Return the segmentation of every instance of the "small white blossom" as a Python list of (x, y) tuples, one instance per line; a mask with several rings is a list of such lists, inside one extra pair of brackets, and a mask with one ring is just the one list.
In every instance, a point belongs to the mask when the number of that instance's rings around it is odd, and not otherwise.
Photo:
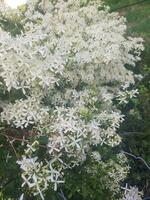
[(131, 99), (137, 97), (138, 93), (139, 95), (138, 89), (129, 89), (130, 85), (130, 83), (129, 82), (125, 83), (123, 86), (122, 84), (122, 89), (120, 90), (119, 91), (116, 97), (119, 102), (119, 104), (121, 104), (126, 103), (124, 104), (128, 103), (129, 99)]
[(16, 100), (15, 104), (9, 104), (6, 106), (1, 114), (1, 118), (3, 121), (7, 121), (8, 125), (12, 123), (15, 127), (26, 128), (30, 125), (32, 125), (38, 123), (42, 124), (48, 117), (48, 109), (43, 107), (44, 108), (42, 108), (38, 99), (33, 97), (29, 97), (28, 99), (22, 100), (24, 99), (18, 100)]
[(142, 200), (142, 193), (140, 192), (139, 191), (137, 187), (132, 187), (128, 188), (126, 187), (124, 188), (125, 192), (124, 190), (124, 195), (123, 200)]

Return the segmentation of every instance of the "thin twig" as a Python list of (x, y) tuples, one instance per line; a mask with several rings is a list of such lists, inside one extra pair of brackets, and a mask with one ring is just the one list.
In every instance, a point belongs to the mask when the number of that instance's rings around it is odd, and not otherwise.
[(150, 170), (150, 165), (148, 164), (147, 163), (142, 157), (136, 156), (132, 154), (125, 151), (122, 151), (123, 153), (132, 157), (137, 160), (141, 160), (147, 168), (148, 169)]
[(126, 8), (130, 7), (144, 3), (149, 1), (150, 2), (149, 0), (143, 0), (136, 2), (126, 5), (124, 5), (124, 6), (113, 9), (110, 11), (112, 12)]
[(22, 142), (25, 141), (23, 142), (28, 143), (29, 141), (24, 139), (16, 138), (12, 136), (6, 134), (0, 133), (0, 135), (10, 139)]
[(126, 136), (139, 135), (143, 135), (145, 133), (143, 132), (124, 132), (119, 134), (121, 134), (121, 136)]
[(61, 198), (62, 196), (63, 200), (67, 200), (67, 198), (65, 197), (63, 192), (61, 188), (59, 193), (58, 193)]
[(8, 185), (14, 181), (18, 179), (18, 177), (14, 177), (16, 178), (13, 178), (9, 180), (4, 184), (0, 187), (2, 190), (6, 187), (8, 186), (6, 185)]
[[(17, 137), (10, 136), (6, 134), (0, 133), (0, 135), (1, 135), (7, 138), (9, 142), (11, 142), (10, 139), (11, 139), (15, 141), (23, 142), (27, 144), (32, 145), (32, 143), (31, 143), (27, 140), (19, 138), (15, 138)], [(38, 145), (43, 148), (47, 148), (47, 147), (43, 145)]]
[(17, 159), (18, 159), (18, 155), (13, 145), (13, 139), (12, 142), (9, 138), (9, 137), (6, 136), (7, 139), (9, 143), (12, 148)]

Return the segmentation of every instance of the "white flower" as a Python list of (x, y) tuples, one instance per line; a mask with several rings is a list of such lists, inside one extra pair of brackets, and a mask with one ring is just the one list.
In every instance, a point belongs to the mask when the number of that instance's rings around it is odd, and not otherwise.
[(122, 90), (119, 91), (116, 97), (119, 102), (119, 104), (123, 104), (124, 102), (124, 104), (128, 103), (129, 100), (133, 98), (137, 97), (138, 93), (139, 95), (138, 89), (134, 89), (130, 90), (128, 89), (129, 85), (128, 84), (124, 84), (126, 85), (122, 86)]
[(17, 162), (22, 170), (22, 176), (23, 182), (22, 187), (23, 187), (27, 184), (30, 189), (31, 187), (34, 192), (34, 195), (40, 194), (41, 199), (44, 200), (43, 190), (44, 192), (47, 188), (50, 182), (54, 184), (54, 190), (57, 190), (57, 184), (64, 183), (64, 181), (60, 180), (61, 175), (60, 171), (57, 170), (52, 167), (52, 164), (56, 161), (54, 160), (50, 161), (45, 167), (42, 162), (38, 162), (38, 158), (36, 157), (30, 158), (32, 157), (25, 157), (25, 156), (21, 159), (23, 160), (17, 161)]
[(95, 160), (98, 162), (102, 161), (101, 160), (101, 156), (98, 151), (93, 151), (92, 154), (92, 156), (94, 159)]
[[(41, 136), (48, 139), (46, 153), (40, 163), (37, 155), (36, 146), (28, 144), (23, 157), (18, 163), (22, 171), (23, 182), (22, 186), (28, 186), (34, 195), (40, 195), (41, 199), (44, 199), (44, 192), (51, 184), (56, 191), (58, 184), (63, 183), (62, 176), (64, 169), (74, 167), (85, 161), (88, 154), (94, 146), (98, 146), (103, 149), (103, 144), (113, 147), (121, 142), (121, 137), (116, 133), (123, 120), (123, 117), (112, 101), (117, 91), (119, 90), (117, 97), (120, 103), (127, 102), (127, 97), (131, 98), (137, 95), (137, 90), (129, 91), (129, 85), (134, 83), (134, 77), (133, 72), (126, 68), (126, 64), (134, 67), (136, 62), (140, 60), (140, 54), (143, 49), (143, 42), (141, 38), (137, 38), (125, 37), (126, 33), (126, 22), (125, 18), (121, 17), (116, 13), (109, 13), (107, 6), (103, 11), (97, 8), (103, 4), (100, 0), (92, 1), (69, 0), (47, 1), (30, 0), (27, 4), (27, 8), (24, 14), (18, 11), (9, 15), (10, 11), (5, 8), (5, 13), (0, 6), (0, 15), (9, 20), (19, 12), (20, 21), (24, 30), (20, 35), (12, 36), (0, 28), (0, 78), (2, 85), (7, 93), (14, 94), (11, 103), (6, 102), (1, 115), (1, 121), (17, 128), (36, 130), (35, 142)], [(106, 180), (112, 178), (107, 186), (113, 191), (119, 188), (119, 182), (125, 178), (127, 169), (110, 161), (105, 166), (105, 162), (101, 167), (106, 167), (111, 166), (112, 168), (107, 175)], [(101, 163), (100, 156), (95, 151), (92, 155)], [(120, 90), (120, 85), (124, 83), (126, 84)]]
[(8, 124), (12, 123), (15, 127), (26, 128), (30, 125), (32, 125), (38, 123), (42, 124), (49, 116), (48, 113), (48, 109), (41, 106), (39, 101), (40, 100), (34, 97), (28, 97), (28, 99), (22, 100), (24, 99), (18, 100), (16, 100), (15, 104), (9, 104), (4, 108), (2, 113), (1, 114), (1, 118), (3, 121), (7, 121)]
[(19, 200), (24, 200), (24, 193), (20, 196)]
[(140, 192), (139, 191), (137, 187), (133, 187), (127, 188), (127, 184), (125, 188), (122, 188), (126, 191), (124, 191), (124, 195), (123, 200), (142, 200), (142, 193)]

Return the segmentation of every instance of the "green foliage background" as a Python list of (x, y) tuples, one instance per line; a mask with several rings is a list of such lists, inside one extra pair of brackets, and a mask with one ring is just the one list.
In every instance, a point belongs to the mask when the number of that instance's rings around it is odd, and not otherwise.
[[(136, 73), (140, 73), (143, 75), (144, 79), (140, 82), (136, 84), (138, 88), (140, 93), (138, 97), (132, 101), (125, 107), (121, 108), (126, 116), (126, 119), (121, 128), (122, 135), (124, 139), (123, 147), (126, 151), (130, 152), (135, 155), (142, 157), (150, 166), (150, 0), (146, 0), (142, 2), (139, 0), (105, 0), (110, 6), (112, 11), (115, 10), (127, 18), (128, 27), (128, 31), (129, 35), (137, 36), (138, 37), (140, 36), (144, 38), (144, 42), (145, 50), (142, 56), (142, 60), (134, 70)], [(147, 169), (141, 161), (133, 159), (133, 158), (129, 156), (131, 168), (132, 169), (129, 176), (128, 181), (132, 185), (136, 185), (145, 192), (145, 196), (148, 197), (150, 196), (150, 170)], [(134, 3), (138, 3), (131, 6), (126, 7), (126, 6)]]

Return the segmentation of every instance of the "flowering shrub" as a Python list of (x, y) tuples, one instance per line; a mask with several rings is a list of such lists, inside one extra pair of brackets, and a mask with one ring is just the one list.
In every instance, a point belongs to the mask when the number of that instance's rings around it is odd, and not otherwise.
[[(133, 97), (137, 94), (137, 91), (127, 91), (127, 85), (134, 84), (134, 74), (126, 68), (126, 65), (135, 66), (135, 63), (140, 60), (140, 54), (143, 49), (142, 38), (132, 38), (126, 36), (126, 20), (117, 13), (109, 13), (109, 10), (99, 1), (64, 0), (52, 1), (39, 1), (35, 0), (28, 3), (22, 20), (23, 28), (21, 34), (14, 36), (2, 29), (0, 31), (0, 79), (4, 94), (14, 95), (13, 101), (9, 102), (3, 102), (4, 106), (1, 115), (1, 121), (5, 127), (9, 125), (17, 131), (31, 133), (21, 137), (24, 153), (17, 161), (21, 169), (23, 182), (21, 187), (28, 187), (31, 192), (34, 196), (38, 195), (41, 199), (45, 199), (44, 195), (49, 188), (56, 190), (65, 182), (67, 171), (82, 165), (90, 158), (92, 163), (96, 162), (97, 168), (93, 169), (91, 164), (85, 168), (88, 175), (97, 174), (103, 171), (103, 187), (107, 190), (111, 191), (111, 198), (120, 193), (120, 184), (125, 178), (129, 169), (126, 158), (122, 153), (117, 154), (115, 159), (106, 159), (103, 154), (98, 153), (108, 149), (106, 148), (115, 147), (120, 144), (121, 138), (117, 131), (124, 117), (114, 104), (114, 100), (117, 99), (121, 102), (126, 102), (128, 98)], [(44, 151), (43, 156), (40, 156), (40, 151)], [(7, 10), (3, 15), (7, 17)], [(125, 85), (122, 91), (121, 84)], [(42, 140), (45, 141), (43, 146)]]

